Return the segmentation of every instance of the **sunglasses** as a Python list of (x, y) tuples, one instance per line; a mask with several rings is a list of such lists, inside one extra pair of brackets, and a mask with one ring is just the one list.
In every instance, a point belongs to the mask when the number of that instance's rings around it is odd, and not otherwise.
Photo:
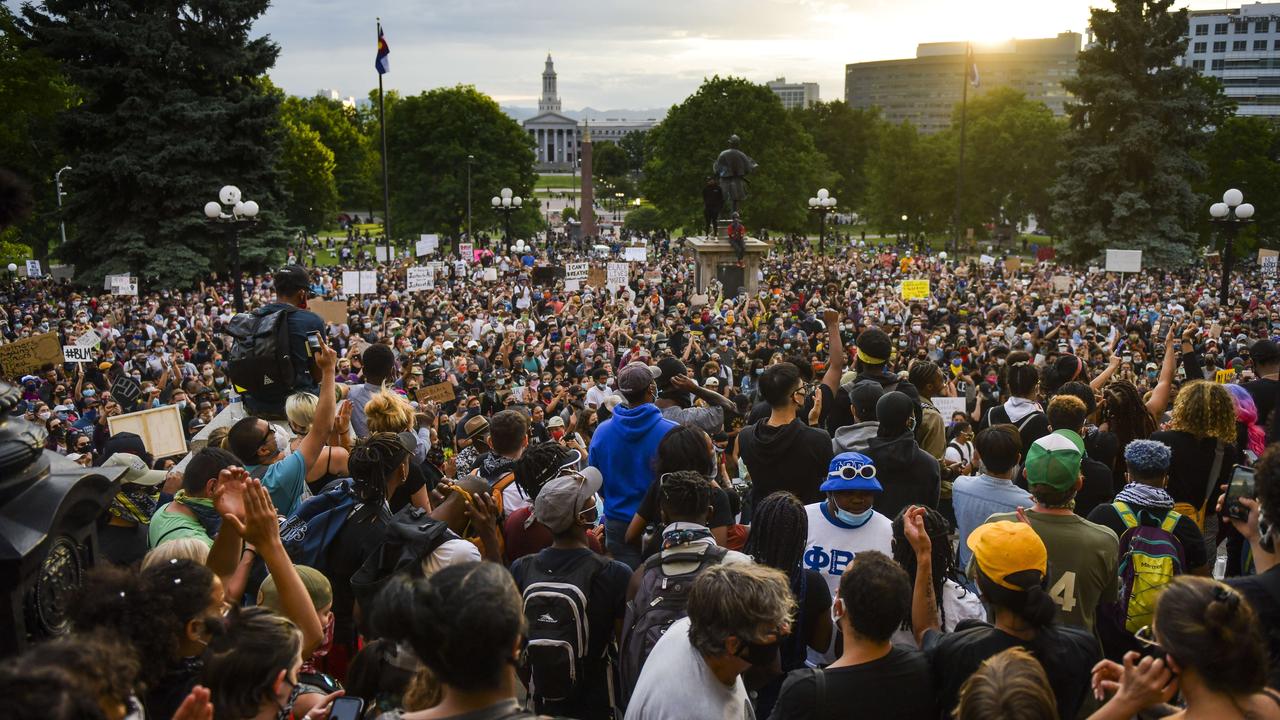
[(877, 472), (874, 465), (866, 464), (862, 465), (846, 464), (829, 472), (827, 476), (833, 478), (838, 477), (845, 480), (851, 480), (858, 477), (866, 479), (872, 479), (876, 478)]

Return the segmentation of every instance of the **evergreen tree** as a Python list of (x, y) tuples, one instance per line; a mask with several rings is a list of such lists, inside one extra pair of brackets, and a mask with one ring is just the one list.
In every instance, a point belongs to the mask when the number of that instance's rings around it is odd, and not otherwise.
[(59, 117), (59, 128), (70, 170), (63, 176), (67, 185), (68, 244), (57, 254), (76, 265), (79, 279), (93, 284), (107, 273), (134, 272), (148, 282), (187, 285), (210, 269), (224, 269), (225, 232), (207, 225), (202, 210), (224, 184), (233, 184), (262, 207), (258, 223), (241, 235), (241, 255), (248, 269), (264, 267), (288, 241), (284, 226), (285, 203), (275, 169), (282, 139), (278, 114), (280, 99), (263, 76), (275, 62), (279, 49), (268, 37), (250, 38), (252, 23), (265, 11), (269, 0), (210, 0), (196, 4), (117, 0), (106, 4), (90, 0), (46, 0), (40, 5), (23, 5), (24, 29), (45, 54), (59, 61), (84, 100)]
[(1090, 26), (1096, 42), (1079, 54), (1078, 76), (1063, 83), (1077, 100), (1069, 106), (1068, 156), (1052, 191), (1055, 226), (1069, 256), (1079, 260), (1094, 258), (1108, 248), (1141, 249), (1149, 266), (1186, 262), (1192, 258), (1198, 217), (1207, 212), (1208, 200), (1192, 188), (1205, 169), (1194, 153), (1207, 139), (1206, 129), (1222, 122), (1229, 106), (1216, 81), (1204, 79), (1193, 68), (1179, 64), (1186, 49), (1187, 11), (1170, 12), (1171, 0), (1115, 0), (1115, 10), (1092, 9)]
[(793, 110), (802, 125), (812, 137), (817, 150), (823, 154), (838, 177), (828, 190), (837, 198), (839, 212), (859, 211), (863, 209), (867, 191), (867, 163), (873, 153), (884, 123), (877, 108), (866, 109), (854, 108), (841, 100), (830, 102), (819, 102), (810, 107)]

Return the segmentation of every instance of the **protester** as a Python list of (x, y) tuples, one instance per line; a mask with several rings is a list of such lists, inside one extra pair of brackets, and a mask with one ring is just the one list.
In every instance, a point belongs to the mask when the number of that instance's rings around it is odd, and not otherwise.
[(953, 506), (957, 522), (956, 529), (958, 536), (958, 559), (962, 568), (967, 568), (971, 557), (966, 541), (972, 530), (995, 514), (1015, 511), (1020, 507), (1030, 507), (1034, 501), (1029, 493), (1013, 484), (1013, 479), (1021, 458), (1021, 439), (1014, 425), (1004, 424), (986, 428), (977, 434), (975, 447), (981, 472), (977, 475), (958, 477), (953, 485)]
[(941, 474), (938, 458), (920, 448), (916, 441), (914, 433), (917, 409), (909, 396), (899, 391), (885, 393), (877, 403), (876, 415), (879, 423), (876, 437), (870, 440), (865, 454), (874, 462), (878, 478), (884, 490), (876, 499), (876, 510), (887, 517), (894, 517), (906, 507), (915, 504), (938, 508), (941, 489)]
[(959, 702), (953, 713), (956, 720), (982, 720), (995, 717), (1008, 718), (1012, 720), (1060, 720), (1052, 689), (1043, 667), (1037, 659), (1021, 647), (1013, 647), (998, 653), (985, 661), (968, 679), (960, 689)]
[(816, 416), (803, 420), (799, 415), (812, 391), (802, 382), (798, 369), (790, 363), (779, 363), (766, 369), (759, 379), (760, 394), (770, 407), (770, 416), (744, 428), (737, 435), (738, 454), (752, 480), (754, 504), (776, 491), (789, 491), (805, 502), (814, 502), (822, 496), (818, 490), (832, 454), (831, 437), (823, 430), (810, 426), (816, 423)]
[[(924, 506), (924, 528), (930, 538), (933, 548), (933, 593), (939, 610), (938, 627), (944, 632), (952, 632), (962, 623), (968, 620), (986, 620), (986, 612), (977, 593), (965, 587), (967, 580), (956, 564), (949, 540), (950, 526), (939, 511)], [(918, 570), (914, 551), (905, 533), (905, 516), (913, 508), (907, 508), (893, 520), (893, 559), (907, 572), (910, 583), (914, 584)], [(901, 627), (893, 635), (892, 640), (895, 645), (916, 646), (910, 615), (906, 614)]]

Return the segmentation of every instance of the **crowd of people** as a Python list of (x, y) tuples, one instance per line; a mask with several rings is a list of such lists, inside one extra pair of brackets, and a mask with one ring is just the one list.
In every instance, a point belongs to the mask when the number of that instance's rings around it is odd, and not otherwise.
[[(49, 278), (15, 278), (0, 290), (0, 333), (6, 343), (52, 332), (67, 346), (95, 332), (94, 359), (8, 374), (46, 449), (84, 467), (123, 472), (118, 492), (96, 524), (95, 564), (69, 605), (72, 631), (0, 664), (4, 715), (19, 718), (466, 718), (979, 718), (1280, 717), (1280, 582), (1273, 520), (1280, 512), (1280, 301), (1276, 280), (1247, 262), (1224, 305), (1214, 296), (1218, 266), (1124, 274), (991, 255), (960, 257), (855, 241), (835, 252), (787, 242), (762, 260), (758, 293), (697, 282), (694, 258), (670, 243), (653, 243), (621, 287), (601, 287), (545, 271), (546, 253), (483, 251), (473, 263), (442, 257), (426, 289), (407, 289), (407, 259), (382, 264), (355, 252), (344, 267), (288, 266), (238, 279), (252, 315), (236, 315), (226, 277), (183, 290), (143, 285), (137, 296), (96, 291)], [(175, 405), (189, 449), (155, 458), (141, 436), (111, 430), (108, 417)], [(375, 270), (377, 289), (345, 296), (342, 270)], [(345, 303), (342, 323), (308, 310), (318, 299)], [(554, 262), (603, 262), (566, 246)], [(924, 298), (905, 291), (904, 280), (929, 280)], [(307, 243), (290, 256), (315, 258)]]

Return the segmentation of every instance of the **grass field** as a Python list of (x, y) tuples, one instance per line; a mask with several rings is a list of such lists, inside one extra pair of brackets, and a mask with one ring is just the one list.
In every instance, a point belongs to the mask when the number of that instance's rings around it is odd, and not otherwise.
[(539, 175), (534, 186), (536, 190), (543, 190), (557, 188), (571, 188), (575, 186), (575, 176), (571, 175)]

